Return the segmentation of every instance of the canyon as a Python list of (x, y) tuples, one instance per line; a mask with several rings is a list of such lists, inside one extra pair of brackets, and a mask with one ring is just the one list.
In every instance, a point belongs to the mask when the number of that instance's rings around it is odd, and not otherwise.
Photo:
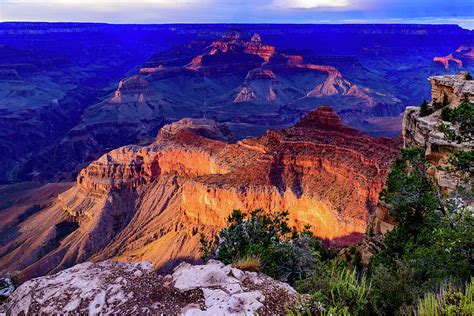
[[(300, 229), (309, 224), (313, 233), (329, 246), (341, 247), (362, 241), (370, 220), (376, 217), (376, 232), (389, 230), (394, 225), (380, 207), (379, 198), (391, 161), (397, 157), (403, 140), (399, 135), (402, 128), (415, 137), (424, 131), (423, 122), (409, 107), (402, 127), (403, 113), (406, 106), (432, 98), (435, 102), (448, 93), (454, 104), (461, 100), (457, 90), (472, 89), (447, 76), (461, 69), (471, 70), (472, 33), (456, 26), (390, 25), (271, 26), (263, 25), (158, 25), (142, 26), (70, 23), (1, 23), (0, 31), (0, 123), (0, 273), (15, 274), (23, 281), (38, 276), (52, 274), (85, 261), (150, 261), (155, 268), (166, 271), (183, 261), (199, 262), (199, 239), (201, 234), (211, 239), (227, 224), (227, 217), (235, 208), (246, 212), (259, 207), (269, 212), (288, 210), (291, 226)], [(436, 58), (450, 55), (463, 62), (454, 67), (450, 58)], [(431, 95), (426, 77), (430, 77), (434, 88)]]
[(304, 115), (299, 122), (289, 128), (269, 131), (263, 136), (229, 143), (232, 136), (227, 126), (208, 119), (184, 119), (163, 127), (151, 145), (144, 146), (128, 145), (111, 151), (90, 164), (80, 172), (74, 185), (47, 203), (43, 203), (31, 214), (23, 215), (27, 210), (17, 210), (16, 214), (7, 208), (2, 214), (11, 214), (10, 221), (2, 221), (3, 238), (0, 247), (0, 270), (5, 273), (15, 271), (20, 279), (57, 272), (74, 264), (90, 260), (97, 261), (112, 258), (119, 261), (151, 261), (156, 268), (167, 269), (184, 260), (193, 262), (199, 259), (199, 238), (201, 233), (211, 238), (226, 225), (226, 219), (234, 209), (249, 210), (260, 208), (270, 211), (289, 210), (290, 224), (300, 230), (309, 223), (313, 232), (329, 245), (340, 246), (355, 243), (363, 238), (369, 216), (373, 213), (391, 162), (398, 155), (401, 138), (374, 138), (345, 125), (331, 107), (323, 106)]
[[(430, 298), (440, 298), (462, 288), (448, 285), (448, 280), (468, 282), (472, 268), (471, 237), (473, 197), (473, 172), (474, 32), (455, 25), (391, 24), (335, 24), (319, 25), (285, 24), (140, 24), (0, 22), (0, 314), (88, 314), (274, 315), (306, 310), (307, 314), (345, 313), (389, 314), (419, 309)], [(219, 235), (238, 211), (264, 214), (284, 212), (287, 222), (272, 221), (271, 229), (251, 218)], [(390, 167), (399, 157), (417, 154), (402, 166)], [(440, 285), (443, 295), (421, 294)], [(279, 240), (275, 231), (283, 226), (285, 240)], [(208, 257), (206, 243), (214, 252)]]
[[(460, 70), (472, 71), (472, 32), (453, 25), (210, 25), (114, 25), (91, 23), (1, 23), (0, 28), (0, 150), (0, 183), (73, 181), (78, 173), (89, 163), (112, 149), (131, 144), (150, 144), (160, 128), (166, 124), (187, 117), (212, 119), (227, 126), (238, 139), (264, 135), (267, 130), (288, 127), (296, 123), (303, 114), (321, 105), (331, 105), (345, 123), (375, 136), (394, 136), (400, 133), (403, 109), (429, 98), (429, 85), (424, 79), (429, 76), (455, 73)], [(445, 59), (434, 61), (436, 57), (450, 55), (463, 63), (445, 68)]]

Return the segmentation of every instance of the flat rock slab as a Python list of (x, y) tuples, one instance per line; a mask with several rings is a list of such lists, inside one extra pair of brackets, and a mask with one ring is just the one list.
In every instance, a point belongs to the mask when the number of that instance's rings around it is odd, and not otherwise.
[(29, 314), (78, 314), (94, 315), (131, 313), (146, 314), (191, 315), (254, 315), (256, 312), (260, 314), (285, 314), (286, 306), (294, 301), (296, 294), (295, 290), (285, 283), (276, 281), (265, 275), (242, 271), (214, 260), (204, 265), (192, 265), (185, 263), (178, 266), (171, 275), (158, 275), (149, 263), (143, 262), (120, 263), (111, 261), (105, 261), (98, 263), (82, 263), (53, 275), (37, 278), (26, 282), (15, 290), (3, 307), (3, 311), (15, 315), (22, 313)]

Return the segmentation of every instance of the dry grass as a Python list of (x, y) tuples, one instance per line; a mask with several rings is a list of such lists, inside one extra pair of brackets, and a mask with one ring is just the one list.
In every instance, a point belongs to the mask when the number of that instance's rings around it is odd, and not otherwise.
[(233, 267), (244, 271), (256, 272), (260, 272), (261, 265), (261, 261), (259, 256), (255, 255), (250, 255), (242, 258), (236, 259), (232, 264)]

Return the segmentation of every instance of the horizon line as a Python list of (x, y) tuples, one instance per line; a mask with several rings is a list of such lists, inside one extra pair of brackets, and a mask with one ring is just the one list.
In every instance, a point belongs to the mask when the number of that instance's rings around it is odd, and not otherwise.
[(460, 24), (452, 23), (441, 23), (411, 22), (393, 22), (389, 23), (379, 22), (318, 22), (309, 23), (289, 22), (251, 22), (253, 23), (245, 22), (172, 22), (166, 23), (152, 22), (148, 23), (146, 22), (136, 23), (132, 22), (124, 23), (107, 22), (97, 21), (54, 21), (32, 20), (9, 20), (5, 21), (0, 21), (0, 23), (42, 23), (59, 24), (63, 23), (88, 24), (120, 25), (230, 25), (228, 24), (235, 25), (427, 25), (431, 26), (435, 25), (444, 26), (456, 26), (463, 28)]

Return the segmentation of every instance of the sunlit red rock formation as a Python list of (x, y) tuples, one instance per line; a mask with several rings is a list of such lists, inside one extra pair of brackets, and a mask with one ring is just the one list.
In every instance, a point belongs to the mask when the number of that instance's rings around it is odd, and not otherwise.
[(111, 257), (121, 260), (150, 260), (157, 266), (164, 266), (178, 260), (199, 258), (199, 232), (212, 236), (226, 225), (226, 218), (233, 209), (249, 210), (260, 207), (269, 211), (288, 210), (291, 224), (299, 228), (309, 223), (316, 235), (335, 245), (344, 245), (359, 241), (364, 233), (369, 213), (373, 211), (390, 164), (398, 152), (398, 140), (384, 138), (373, 138), (344, 125), (330, 107), (323, 107), (309, 113), (297, 124), (287, 129), (270, 131), (263, 137), (246, 139), (233, 144), (227, 142), (230, 136), (227, 129), (213, 121), (202, 119), (186, 119), (164, 127), (153, 144), (144, 147), (128, 146), (114, 150), (92, 163), (80, 173), (75, 186), (59, 196), (55, 203), (21, 225), (21, 233), (4, 247), (18, 246), (10, 251), (0, 263), (0, 270), (20, 270), (24, 277), (44, 274), (87, 259), (100, 260)]
[(460, 59), (454, 58), (453, 54), (448, 54), (447, 56), (439, 57), (434, 57), (433, 60), (434, 62), (438, 62), (442, 64), (446, 69), (449, 68), (450, 62), (451, 62), (458, 65), (456, 66), (460, 68), (462, 67), (462, 62)]
[(465, 56), (472, 58), (474, 58), (474, 47), (466, 45), (462, 45), (454, 52), (461, 53)]
[(254, 34), (249, 42), (245, 42), (247, 41), (242, 40), (239, 33), (232, 33), (231, 35), (225, 36), (221, 39), (213, 42), (210, 47), (209, 55), (222, 54), (222, 53), (235, 52), (241, 51), (247, 54), (252, 54), (257, 55), (261, 57), (267, 62), (276, 53), (275, 47), (268, 45), (263, 44), (259, 34)]
[(267, 63), (276, 52), (275, 47), (268, 45), (263, 44), (259, 34), (255, 33), (252, 37), (250, 42), (246, 45), (245, 50), (246, 53), (256, 54), (263, 58)]
[(474, 47), (467, 45), (462, 45), (453, 52), (445, 56), (438, 56), (433, 58), (434, 62), (440, 63), (447, 69), (453, 66), (457, 68), (461, 68), (472, 63), (474, 59)]

